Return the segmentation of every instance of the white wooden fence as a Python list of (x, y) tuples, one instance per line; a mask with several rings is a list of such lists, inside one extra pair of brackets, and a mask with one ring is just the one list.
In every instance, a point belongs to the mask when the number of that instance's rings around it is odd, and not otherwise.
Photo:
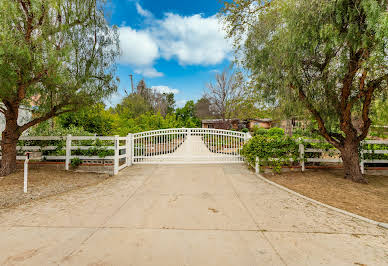
[[(57, 160), (61, 160), (65, 161), (65, 169), (69, 171), (70, 164), (72, 159), (77, 158), (84, 161), (103, 160), (109, 160), (113, 161), (113, 174), (115, 175), (122, 169), (132, 164), (131, 153), (132, 134), (125, 137), (113, 136), (76, 136), (68, 135), (63, 137), (57, 136), (23, 136), (18, 139), (21, 141), (65, 141), (66, 144), (59, 150), (65, 150), (65, 155), (42, 155), (43, 158), (48, 161)], [(114, 155), (101, 157), (99, 156), (88, 156), (74, 155), (72, 151), (79, 150), (89, 150), (95, 148), (101, 148), (114, 151)], [(17, 151), (30, 152), (34, 152), (53, 151), (58, 149), (58, 146), (53, 145), (49, 146), (42, 145), (32, 146), (24, 145), (26, 146), (17, 146)], [(112, 143), (109, 145), (96, 146), (96, 140), (110, 142)], [(73, 142), (80, 142), (82, 141), (95, 141), (90, 145), (78, 145)], [(23, 155), (17, 156), (17, 160), (25, 160), (27, 156)]]
[[(332, 163), (342, 163), (342, 159), (340, 156), (340, 151), (334, 148), (329, 150), (330, 153), (337, 155), (333, 159), (333, 156), (327, 156), (332, 158), (322, 158), (321, 156), (318, 158), (312, 158), (306, 157), (306, 153), (319, 153), (323, 154), (329, 151), (325, 149), (305, 148), (305, 146), (302, 142), (299, 146), (299, 163), (301, 167), (302, 171), (305, 171), (305, 163), (313, 162)], [(371, 164), (369, 163), (378, 164), (388, 164), (388, 160), (384, 159), (364, 159), (364, 154), (388, 154), (388, 150), (368, 150), (364, 149), (360, 151), (361, 155), (360, 165), (362, 173), (365, 174), (365, 164)], [(369, 144), (388, 145), (388, 140), (366, 140), (361, 143), (361, 145)], [(306, 139), (305, 138), (304, 143), (323, 143), (326, 141)], [(256, 172), (260, 172), (260, 158), (256, 158), (255, 168)], [(271, 158), (270, 161), (280, 160), (277, 158)], [(293, 158), (289, 158), (288, 161), (293, 162)]]

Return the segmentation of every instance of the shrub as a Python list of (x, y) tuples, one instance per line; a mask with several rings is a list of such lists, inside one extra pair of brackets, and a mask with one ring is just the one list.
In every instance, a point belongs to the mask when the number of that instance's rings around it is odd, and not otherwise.
[[(289, 137), (282, 136), (276, 135), (271, 136), (267, 135), (257, 135), (250, 139), (244, 146), (241, 153), (250, 164), (253, 165), (255, 164), (256, 157), (260, 158), (260, 165), (266, 165), (273, 166), (274, 171), (280, 171), (282, 165), (287, 165), (291, 164), (290, 158), (297, 162), (299, 155), (299, 143), (295, 140)], [(270, 160), (275, 158), (277, 160)]]
[(76, 158), (71, 159), (71, 167), (74, 169), (79, 167), (79, 164), (80, 166), (82, 162), (81, 159), (76, 157)]
[(249, 131), (249, 129), (248, 128), (244, 128), (240, 131), (244, 133), (248, 133)]
[(275, 127), (273, 128), (268, 129), (267, 134), (271, 136), (284, 136), (285, 134), (284, 129)]
[(254, 136), (261, 135), (267, 135), (268, 131), (267, 129), (255, 127), (257, 128), (254, 130)]

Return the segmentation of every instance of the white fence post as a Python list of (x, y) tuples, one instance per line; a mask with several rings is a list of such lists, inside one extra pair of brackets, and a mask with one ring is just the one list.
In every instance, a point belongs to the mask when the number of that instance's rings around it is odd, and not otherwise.
[(129, 133), (126, 138), (126, 164), (127, 166), (131, 166), (132, 164), (132, 135), (133, 134)]
[(365, 170), (364, 155), (363, 144), (364, 146), (364, 141), (363, 141), (359, 144), (361, 145), (360, 158), (361, 156), (360, 165), (361, 173), (364, 174), (365, 174)]
[(24, 193), (27, 193), (27, 187), (28, 183), (27, 185), (28, 179), (28, 166), (30, 153), (27, 152), (26, 154), (26, 158), (24, 164), (24, 187), (23, 189)]
[(72, 135), (68, 134), (70, 135), (67, 135), (66, 140), (66, 153), (65, 166), (65, 170), (69, 170), (70, 161), (71, 153), (71, 148), (72, 142), (71, 137), (72, 139)]
[(299, 144), (300, 159), (300, 163), (302, 171), (303, 173), (305, 170), (305, 162), (304, 158), (305, 152), (305, 148), (303, 143)]
[(119, 136), (117, 135), (115, 135), (114, 144), (115, 149), (114, 152), (114, 172), (113, 170), (114, 175), (116, 175), (118, 174), (119, 162)]
[(259, 157), (256, 157), (255, 164), (255, 173), (259, 173), (260, 171), (260, 164)]

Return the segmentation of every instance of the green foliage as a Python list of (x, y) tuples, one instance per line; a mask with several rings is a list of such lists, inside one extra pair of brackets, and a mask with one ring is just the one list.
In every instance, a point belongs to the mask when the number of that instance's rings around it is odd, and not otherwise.
[(372, 109), (372, 118), (374, 122), (375, 125), (387, 126), (388, 124), (388, 90), (384, 93), (387, 94), (387, 95), (383, 95), (380, 99), (376, 100), (376, 102)]
[(70, 164), (73, 169), (75, 169), (79, 167), (82, 163), (82, 160), (81, 159), (76, 157), (76, 158), (71, 159), (71, 160)]
[(257, 127), (259, 126), (254, 126), (253, 129), (253, 136), (260, 135), (266, 135), (268, 130), (263, 128)]
[(130, 94), (122, 100), (120, 104), (118, 104), (115, 108), (115, 113), (117, 113), (120, 117), (133, 118), (137, 117), (144, 114), (148, 113), (152, 111), (152, 107), (150, 103), (145, 100), (140, 94)]
[[(93, 135), (93, 134), (87, 131), (82, 127), (71, 125), (67, 127), (63, 127), (57, 120), (51, 121), (47, 121), (40, 123), (40, 124), (33, 127), (28, 131), (28, 136), (66, 136), (70, 134), (74, 136), (89, 136)], [(54, 123), (54, 127), (52, 127), (52, 123)]]
[[(226, 1), (222, 16), (229, 36), (234, 39), (239, 62), (250, 72), (253, 85), (259, 98), (263, 98), (265, 105), (276, 106), (285, 113), (303, 113), (303, 109), (309, 112), (319, 124), (320, 133), (339, 147), (344, 145), (342, 139), (350, 138), (362, 140), (366, 134), (351, 135), (356, 131), (351, 120), (355, 117), (361, 117), (362, 132), (367, 132), (369, 125), (369, 110), (375, 100), (380, 100), (379, 105), (386, 105), (383, 95), (388, 83), (387, 45), (388, 47), (388, 24), (388, 1), (366, 0), (355, 1), (347, 0), (333, 1), (311, 0), (291, 0), (265, 1), (251, 0), (243, 1)], [(387, 109), (379, 107), (380, 117), (384, 117)], [(331, 133), (339, 133), (335, 139)], [(242, 38), (245, 42), (241, 43)]]
[(240, 131), (244, 133), (248, 133), (249, 131), (249, 129), (248, 128), (244, 128)]
[(254, 166), (257, 156), (260, 160), (260, 165), (265, 165), (272, 166), (275, 171), (280, 171), (281, 166), (286, 165), (292, 164), (290, 158), (297, 162), (299, 155), (299, 143), (294, 139), (287, 137), (276, 135), (268, 136), (270, 135), (256, 135), (247, 142), (242, 149), (241, 153), (250, 164)]
[(65, 111), (73, 111), (82, 106), (91, 105), (110, 95), (117, 89), (117, 81), (114, 76), (115, 72), (115, 63), (119, 52), (117, 27), (109, 25), (103, 13), (108, 10), (103, 1), (87, 0), (82, 1), (70, 0), (65, 1), (53, 0), (48, 1), (32, 0), (27, 4), (22, 1), (0, 1), (0, 10), (4, 11), (0, 16), (0, 100), (7, 106), (6, 110), (16, 109), (21, 105), (33, 105), (34, 121), (17, 128), (19, 134), (36, 124), (55, 116)]
[(271, 136), (284, 136), (285, 134), (284, 129), (275, 127), (268, 129), (267, 134)]
[(277, 136), (281, 137), (285, 135), (284, 129), (275, 127), (269, 129), (261, 128), (260, 128), (256, 126), (253, 129), (253, 135), (255, 136), (259, 135), (264, 136)]
[(385, 154), (375, 153), (376, 150), (388, 150), (388, 145), (384, 144), (365, 144), (361, 147), (365, 150), (370, 150), (373, 152), (371, 153), (362, 155), (364, 156), (364, 159), (371, 160), (388, 160), (388, 153)]
[(201, 122), (195, 115), (195, 106), (194, 101), (191, 100), (186, 103), (184, 107), (181, 108), (177, 108), (175, 114), (176, 114), (177, 124), (181, 127), (185, 127), (190, 128), (199, 127), (201, 126)]
[(105, 110), (105, 105), (100, 103), (90, 107), (84, 108), (78, 112), (72, 113), (67, 113), (62, 115), (58, 117), (58, 121), (63, 128), (69, 128), (71, 127), (82, 128), (87, 132), (96, 134), (99, 136), (108, 136), (113, 135), (113, 131), (115, 120), (117, 118), (114, 114), (107, 110)]

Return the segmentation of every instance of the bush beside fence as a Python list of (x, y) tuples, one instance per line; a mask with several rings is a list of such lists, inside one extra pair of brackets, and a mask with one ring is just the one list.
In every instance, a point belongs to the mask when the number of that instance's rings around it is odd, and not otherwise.
[[(298, 139), (277, 135), (259, 134), (252, 138), (244, 146), (242, 150), (242, 154), (247, 162), (251, 165), (256, 167), (267, 166), (272, 167), (275, 172), (279, 172), (282, 167), (287, 166), (294, 166), (301, 167), (303, 172), (306, 167), (306, 163), (342, 163), (340, 152), (330, 144), (323, 140), (309, 139)], [(365, 173), (365, 164), (388, 164), (388, 140), (363, 140), (360, 146), (360, 166), (363, 173)]]

